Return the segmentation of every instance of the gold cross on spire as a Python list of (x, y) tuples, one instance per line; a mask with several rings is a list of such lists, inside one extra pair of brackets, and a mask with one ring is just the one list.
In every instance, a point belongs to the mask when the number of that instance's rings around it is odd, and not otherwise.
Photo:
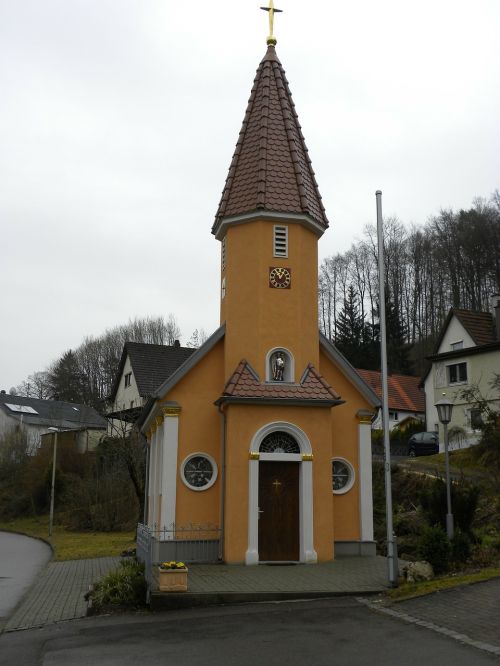
[(273, 0), (269, 0), (269, 7), (259, 7), (263, 10), (269, 12), (269, 35), (267, 39), (267, 44), (274, 46), (276, 45), (277, 41), (273, 34), (274, 18), (274, 14), (284, 11), (279, 9), (274, 8)]

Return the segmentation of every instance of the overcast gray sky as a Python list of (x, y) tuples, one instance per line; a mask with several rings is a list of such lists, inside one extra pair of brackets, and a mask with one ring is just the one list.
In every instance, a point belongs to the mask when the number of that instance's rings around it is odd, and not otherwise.
[[(268, 0), (223, 2), (158, 0), (0, 0), (0, 269), (1, 273), (0, 388), (7, 389), (49, 364), (88, 335), (96, 335), (135, 316), (175, 314), (186, 342), (197, 326), (211, 332), (218, 326), (219, 248), (210, 231), (258, 63), (266, 51), (267, 15), (258, 8)], [(276, 17), (277, 52), (285, 68), (331, 225), (320, 242), (320, 258), (346, 250), (375, 216), (375, 189), (382, 189), (384, 214), (397, 216), (406, 224), (422, 224), (442, 207), (469, 207), (475, 196), (488, 197), (500, 184), (500, 95), (500, 0), (423, 0), (411, 3), (400, 0), (360, 0), (356, 2), (275, 0), (284, 13)]]

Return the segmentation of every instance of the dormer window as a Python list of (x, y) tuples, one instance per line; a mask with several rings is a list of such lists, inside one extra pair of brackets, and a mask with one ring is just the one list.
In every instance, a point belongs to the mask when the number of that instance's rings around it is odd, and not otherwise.
[(294, 360), (292, 355), (286, 348), (274, 348), (268, 352), (266, 360), (266, 381), (273, 382), (286, 382), (290, 383), (294, 381)]
[(130, 387), (131, 385), (131, 379), (132, 373), (130, 372), (124, 375), (124, 384), (125, 388)]
[(281, 257), (288, 258), (288, 226), (274, 225), (273, 257)]

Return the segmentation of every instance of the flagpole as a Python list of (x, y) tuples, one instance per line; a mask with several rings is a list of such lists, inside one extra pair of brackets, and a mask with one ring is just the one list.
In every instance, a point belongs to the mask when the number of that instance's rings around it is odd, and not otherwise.
[(382, 197), (382, 192), (377, 189), (376, 194), (377, 226), (378, 256), (379, 288), (379, 308), (380, 330), (381, 364), (382, 392), (382, 422), (384, 442), (384, 461), (386, 504), (387, 546), (387, 558), (389, 583), (395, 588), (398, 583), (398, 569), (397, 550), (393, 527), (391, 467), (389, 427), (388, 391), (386, 321), (385, 304), (385, 272), (383, 238)]

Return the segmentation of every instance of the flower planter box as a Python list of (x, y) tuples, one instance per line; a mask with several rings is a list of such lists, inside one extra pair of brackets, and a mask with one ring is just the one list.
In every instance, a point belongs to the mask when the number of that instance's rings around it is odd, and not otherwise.
[(187, 579), (188, 569), (164, 569), (158, 568), (158, 587), (161, 592), (183, 592), (187, 591)]

